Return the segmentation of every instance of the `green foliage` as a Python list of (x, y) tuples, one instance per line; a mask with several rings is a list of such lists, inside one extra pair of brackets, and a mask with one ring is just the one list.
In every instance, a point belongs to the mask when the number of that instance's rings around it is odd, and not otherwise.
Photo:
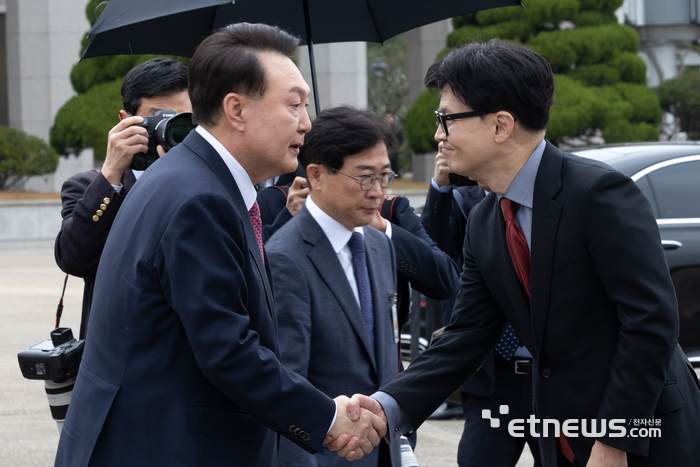
[(611, 13), (606, 13), (599, 11), (582, 11), (579, 15), (574, 18), (573, 21), (576, 27), (597, 26), (608, 24), (617, 24), (617, 19), (615, 15)]
[(30, 175), (40, 175), (55, 171), (58, 161), (58, 154), (40, 138), (28, 135), (16, 129), (0, 126), (0, 189), (10, 188)]
[(510, 21), (523, 21), (531, 25), (536, 28), (550, 28), (554, 27), (562, 21), (571, 18), (579, 12), (581, 8), (579, 0), (528, 0), (526, 8), (518, 6), (498, 8), (481, 11), (476, 14), (476, 21), (483, 26)]
[(59, 111), (55, 119), (54, 125), (51, 129), (50, 136), (51, 145), (60, 153), (65, 153), (67, 148), (78, 150), (88, 147), (94, 148), (96, 159), (104, 159), (106, 150), (108, 133), (113, 126), (118, 123), (118, 112), (122, 107), (120, 90), (121, 86), (121, 79), (94, 86), (87, 92), (74, 97), (67, 102)]
[(436, 121), (434, 111), (439, 107), (440, 94), (439, 90), (433, 89), (429, 89), (420, 94), (407, 114), (405, 124), (406, 130), (408, 134), (409, 146), (417, 154), (436, 152), (438, 147), (437, 143), (434, 139), (434, 135), (436, 130)]
[(550, 120), (547, 126), (547, 138), (555, 142), (566, 136), (574, 136), (582, 133), (591, 128), (600, 128), (603, 132), (603, 137), (607, 143), (635, 141), (649, 141), (658, 140), (657, 126), (662, 118), (658, 99), (651, 90), (642, 85), (626, 83), (618, 83), (613, 86), (586, 86), (583, 82), (565, 75), (555, 75), (556, 86), (554, 104), (550, 113)]
[(679, 122), (681, 131), (687, 132), (689, 137), (694, 140), (700, 139), (700, 73), (697, 69), (686, 68), (684, 72), (681, 76), (665, 81), (656, 89), (661, 105), (664, 110), (673, 114)]
[(581, 11), (585, 10), (598, 11), (605, 13), (611, 14), (621, 6), (624, 0), (581, 0)]
[[(555, 74), (556, 92), (547, 129), (547, 138), (556, 143), (567, 137), (592, 134), (599, 128), (607, 142), (656, 140), (658, 136), (656, 128), (661, 119), (661, 105), (657, 96), (646, 87), (646, 64), (637, 54), (640, 42), (638, 33), (632, 28), (617, 23), (614, 12), (624, 0), (528, 0), (525, 8), (517, 6), (486, 10), (452, 19), (455, 29), (447, 38), (447, 47), (440, 53), (439, 58), (455, 47), (474, 42), (485, 42), (494, 38), (523, 44), (540, 54), (550, 63)], [(413, 151), (422, 152), (434, 148), (432, 112), (437, 106), (437, 97), (430, 103), (427, 96), (422, 96), (409, 113), (413, 118), (407, 122), (408, 137)], [(692, 118), (685, 110), (693, 99), (689, 97), (677, 97), (682, 88), (669, 86), (659, 96), (667, 96), (666, 108), (672, 108), (683, 115), (684, 129), (690, 128), (691, 121), (697, 122), (695, 137), (700, 138), (700, 99), (697, 99)], [(700, 92), (700, 73), (696, 73), (697, 88)], [(566, 29), (565, 22), (575, 27)]]
[(620, 54), (626, 52), (635, 53), (639, 47), (639, 34), (631, 27), (615, 24), (611, 24), (598, 27), (586, 27), (570, 30), (544, 31), (535, 36), (527, 45), (548, 60), (555, 73), (564, 73), (576, 66), (597, 64), (611, 61)]

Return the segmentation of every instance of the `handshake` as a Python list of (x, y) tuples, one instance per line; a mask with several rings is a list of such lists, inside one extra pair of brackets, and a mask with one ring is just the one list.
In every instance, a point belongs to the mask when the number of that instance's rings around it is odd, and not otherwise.
[(372, 451), (373, 447), (378, 445), (387, 430), (387, 420), (382, 407), (375, 399), (356, 393), (351, 399), (345, 396), (339, 396), (334, 399), (337, 407), (337, 417), (324, 442), (331, 451), (337, 451), (339, 456), (344, 457), (350, 461), (360, 458)]

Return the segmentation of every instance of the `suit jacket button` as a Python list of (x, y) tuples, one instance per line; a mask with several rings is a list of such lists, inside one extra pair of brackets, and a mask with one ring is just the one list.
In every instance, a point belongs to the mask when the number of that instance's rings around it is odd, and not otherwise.
[(299, 436), (301, 431), (301, 429), (297, 427), (297, 429), (296, 427), (293, 433), (297, 436)]
[(103, 203), (103, 204), (100, 205), (100, 209), (104, 211), (105, 210), (107, 209), (107, 205)]
[(97, 216), (101, 216), (103, 215), (103, 211), (101, 210), (97, 210), (96, 213)]
[(98, 217), (100, 216), (94, 215), (92, 218), (93, 221), (95, 222), (99, 221), (100, 218)]
[(296, 429), (295, 425), (291, 425), (289, 429), (290, 432), (293, 433), (294, 433), (295, 428)]
[(106, 197), (103, 199), (103, 203), (106, 205), (108, 205), (110, 203), (110, 199)]
[(305, 438), (307, 434), (304, 430), (300, 431), (298, 436), (302, 439), (304, 439)]
[(309, 441), (311, 437), (310, 434), (307, 433), (303, 439), (303, 441), (309, 442), (307, 441)]
[(542, 371), (542, 376), (545, 378), (550, 378), (552, 374), (552, 371), (548, 368), (544, 368)]
[(413, 273), (414, 275), (418, 273), (418, 268), (414, 268)]

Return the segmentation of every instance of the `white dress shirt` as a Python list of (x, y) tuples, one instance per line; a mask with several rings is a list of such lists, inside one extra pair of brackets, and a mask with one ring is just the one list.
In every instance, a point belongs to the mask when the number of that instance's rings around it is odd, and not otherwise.
[(354, 231), (361, 233), (364, 239), (363, 227), (356, 227), (353, 231), (349, 230), (343, 225), (326, 213), (308, 196), (305, 201), (305, 205), (311, 215), (321, 228), (331, 244), (332, 247), (336, 254), (349, 283), (357, 302), (359, 308), (361, 307), (358, 289), (354, 274), (352, 262), (352, 254), (348, 243)]

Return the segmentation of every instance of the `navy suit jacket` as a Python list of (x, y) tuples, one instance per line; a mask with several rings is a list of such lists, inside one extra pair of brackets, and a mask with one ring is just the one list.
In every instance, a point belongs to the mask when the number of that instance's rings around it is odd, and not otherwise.
[[(55, 242), (55, 259), (60, 269), (65, 273), (85, 279), (79, 337), (85, 339), (88, 323), (97, 267), (111, 227), (124, 199), (137, 180), (131, 169), (127, 169), (121, 178), (122, 190), (117, 194), (112, 186), (100, 172), (88, 171), (76, 174), (65, 181), (61, 190), (62, 209), (61, 213), (63, 221)], [(97, 215), (98, 209), (103, 214)], [(100, 209), (103, 205), (107, 209)]]
[(276, 464), (277, 431), (311, 453), (320, 448), (335, 413), (334, 402), (298, 375), (287, 370), (278, 360), (277, 327), (271, 288), (247, 210), (229, 169), (214, 149), (195, 131), (183, 142), (151, 166), (126, 199), (114, 223), (99, 265), (85, 350), (58, 449), (56, 465), (69, 467), (144, 465), (223, 465), (234, 461), (237, 465), (271, 466)]
[[(473, 374), (502, 334), (507, 320), (534, 357), (533, 382), (536, 416), (540, 419), (614, 420), (661, 419), (662, 438), (626, 437), (572, 437), (567, 439), (580, 465), (585, 465), (596, 440), (627, 452), (629, 466), (694, 466), (700, 454), (696, 433), (700, 432), (700, 392), (696, 376), (678, 345), (678, 316), (675, 295), (661, 245), (658, 229), (647, 199), (632, 180), (604, 164), (567, 154), (547, 143), (536, 179), (533, 206), (531, 257), (531, 301), (529, 305), (515, 273), (505, 240), (505, 224), (495, 193), (490, 194), (470, 213), (463, 250), (464, 264), (453, 320), (436, 342), (393, 382), (381, 389), (392, 395), (407, 413), (415, 430), (468, 375)], [(556, 437), (540, 437), (543, 466), (556, 466)]]
[[(265, 246), (271, 267), (279, 325), (280, 347), (284, 366), (305, 377), (317, 388), (331, 397), (358, 393), (371, 394), (398, 375), (399, 363), (398, 349), (394, 341), (391, 307), (391, 296), (396, 290), (396, 261), (391, 242), (386, 235), (370, 227), (364, 228), (367, 265), (372, 291), (375, 331), (375, 352), (371, 350), (367, 332), (360, 309), (336, 254), (322, 229), (304, 206), (297, 215), (276, 233)], [(283, 467), (346, 466), (348, 462), (332, 451), (323, 451), (312, 456), (285, 440), (281, 440), (279, 462)], [(352, 464), (360, 466), (377, 466), (378, 447)], [(400, 467), (400, 440), (398, 436), (390, 447), (393, 467)]]

